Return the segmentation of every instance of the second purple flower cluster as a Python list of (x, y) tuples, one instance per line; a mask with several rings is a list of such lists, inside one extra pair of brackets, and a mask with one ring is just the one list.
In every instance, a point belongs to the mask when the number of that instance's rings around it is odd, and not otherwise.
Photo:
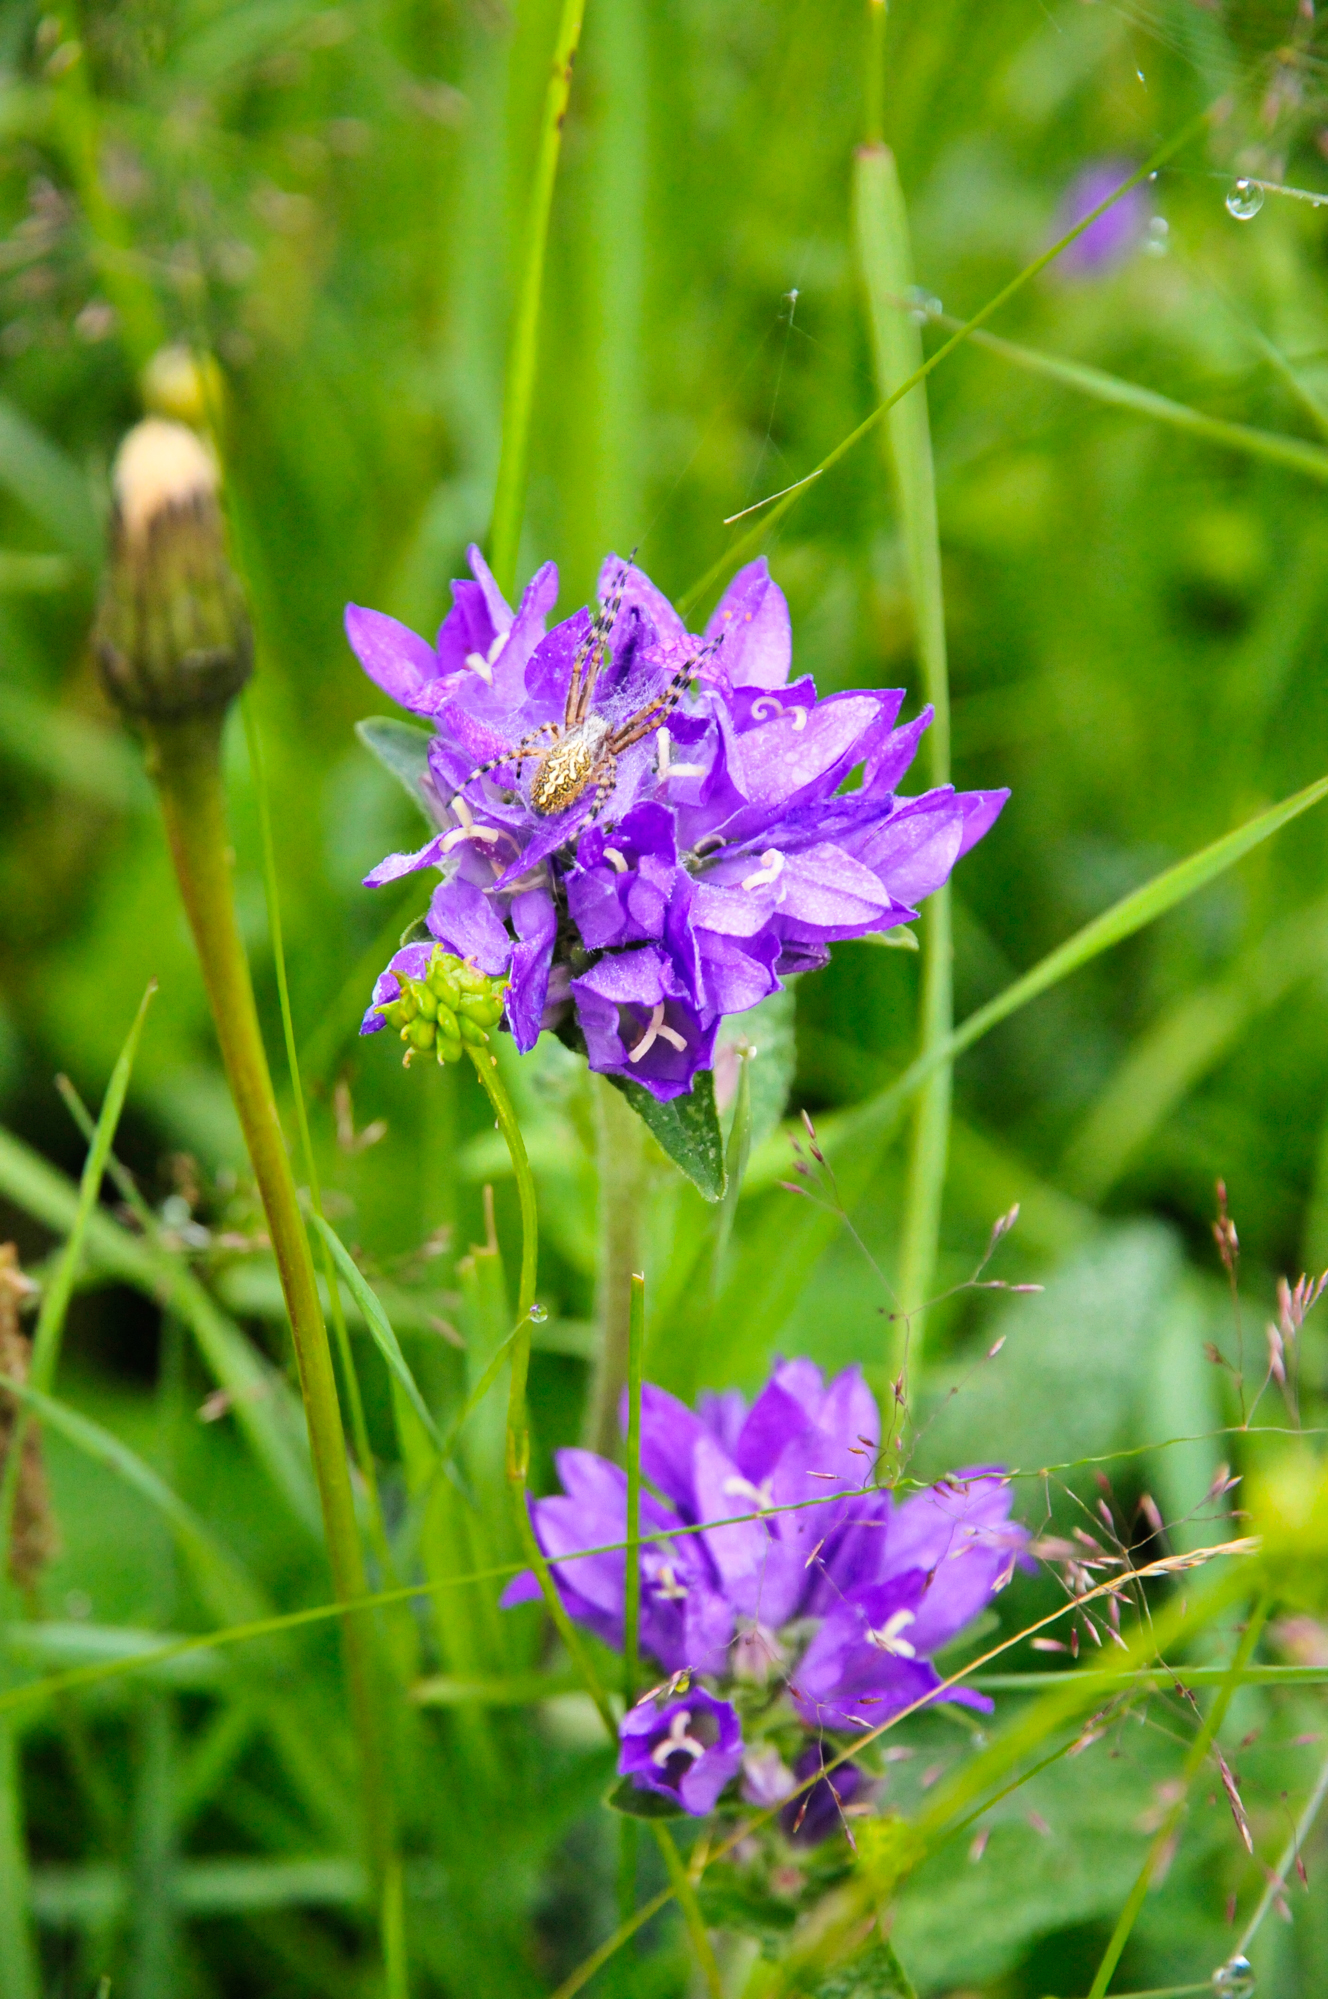
[[(432, 724), (425, 789), (437, 830), (418, 852), (391, 854), (366, 879), (374, 886), (426, 867), (441, 871), (426, 917), (430, 940), (404, 946), (378, 981), (362, 1032), (377, 1031), (403, 977), (421, 978), (435, 940), (488, 975), (508, 975), (507, 1022), (523, 1053), (547, 1026), (579, 1036), (594, 1070), (638, 1081), (660, 1101), (689, 1092), (696, 1073), (711, 1066), (720, 1019), (752, 1008), (792, 974), (825, 964), (832, 943), (905, 924), (997, 817), (1006, 792), (897, 794), (931, 711), (896, 729), (902, 691), (853, 691), (820, 699), (809, 676), (791, 682), (791, 631), (786, 601), (761, 559), (736, 575), (701, 637), (690, 636), (670, 603), (639, 569), (611, 557), (600, 576), (607, 607), (596, 620), (585, 610), (546, 631), (559, 583), (552, 563), (537, 572), (513, 613), (475, 548), (469, 552), (475, 581), (454, 583), (454, 605), (432, 646), (386, 614), (350, 606), (346, 631), (366, 671), (394, 700)], [(860, 769), (859, 787), (840, 789)]]
[[(859, 1735), (934, 1695), (942, 1682), (931, 1660), (1008, 1582), (1027, 1545), (1027, 1532), (1010, 1518), (1008, 1482), (997, 1467), (966, 1470), (900, 1502), (871, 1483), (881, 1438), (876, 1403), (856, 1367), (826, 1384), (810, 1361), (783, 1361), (750, 1408), (738, 1392), (703, 1397), (696, 1413), (650, 1384), (642, 1391), (640, 1647), (674, 1683), (634, 1707), (621, 1722), (620, 1773), (697, 1815), (708, 1813), (741, 1771), (743, 1797), (765, 1807), (778, 1804), (821, 1767), (824, 1731)], [(557, 1455), (563, 1493), (531, 1503), (535, 1531), (569, 1615), (616, 1650), (624, 1644), (625, 1556), (608, 1550), (625, 1540), (627, 1481), (622, 1469), (587, 1450), (567, 1449)], [(866, 1780), (853, 1764), (843, 1764), (790, 1808), (790, 1829), (805, 1841), (832, 1831), (841, 1807)], [(793, 1725), (806, 1733), (791, 1768), (771, 1742), (745, 1738), (741, 1709), (759, 1717), (762, 1737)], [(508, 1587), (503, 1606), (538, 1598), (539, 1584), (528, 1572)], [(953, 1688), (945, 1698), (989, 1709), (983, 1696)]]

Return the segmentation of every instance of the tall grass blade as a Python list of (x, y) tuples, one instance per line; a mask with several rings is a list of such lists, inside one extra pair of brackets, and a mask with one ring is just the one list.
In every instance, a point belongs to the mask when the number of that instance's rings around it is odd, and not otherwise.
[[(230, 1409), (251, 1450), (287, 1503), (292, 1515), (315, 1537), (321, 1533), (321, 1518), (310, 1472), (305, 1426), (299, 1405), (284, 1377), (268, 1365), (236, 1324), (222, 1310), (179, 1258), (156, 1242), (131, 1235), (108, 1214), (94, 1207), (86, 1227), (86, 1254), (95, 1269), (134, 1287), (155, 1303), (165, 1303), (190, 1327), (205, 1365), (229, 1400)], [(77, 1217), (79, 1196), (70, 1181), (13, 1135), (0, 1129), (0, 1193), (52, 1230), (72, 1232)]]
[[(88, 1225), (98, 1197), (127, 1090), (147, 1011), (157, 988), (155, 978), (149, 982), (112, 1073), (81, 1178), (73, 1224), (53, 1276), (44, 1293), (32, 1345), (30, 1375), (34, 1389), (49, 1390), (56, 1371), (65, 1318), (82, 1257)], [(15, 1424), (0, 1484), (0, 1546), (7, 1551), (10, 1546), (17, 1482), (27, 1424), (26, 1415)]]
[[(1207, 414), (1190, 406), (1092, 366), (1031, 349), (984, 331), (969, 331), (973, 343), (1027, 373), (1055, 381), (1092, 399), (1189, 433), (1220, 449), (1267, 461), (1321, 483), (1328, 482), (1328, 448)], [(947, 314), (932, 314), (936, 324), (954, 328), (964, 325)], [(895, 293), (895, 310), (905, 317), (906, 294)]]
[(635, 1272), (631, 1279), (627, 1373), (627, 1400), (626, 1471), (627, 1475), (625, 1572), (624, 1583), (624, 1696), (628, 1708), (634, 1704), (639, 1683), (640, 1568), (639, 1563), (641, 1471), (641, 1404), (645, 1335), (645, 1278)]
[(1221, 979), (1185, 995), (1164, 1011), (1131, 1046), (1064, 1154), (1061, 1173), (1071, 1188), (1085, 1199), (1099, 1201), (1183, 1097), (1214, 1068), (1258, 1016), (1277, 1004), (1295, 985), (1321, 971), (1328, 960), (1328, 902), (1319, 901), (1276, 924)]
[[(903, 540), (924, 691), (935, 713), (925, 743), (931, 786), (950, 783), (949, 689), (939, 535), (926, 386), (923, 382), (889, 407), (884, 435)], [(893, 153), (882, 144), (860, 148), (855, 163), (855, 213), (858, 256), (867, 296), (878, 396), (887, 403), (897, 387), (918, 373), (923, 361), (920, 327), (893, 302), (912, 294), (913, 272), (907, 212)], [(899, 1293), (905, 1312), (917, 1315), (932, 1290), (947, 1165), (952, 1082), (950, 1065), (940, 1064), (922, 1089), (915, 1113), (899, 1261)], [(926, 901), (919, 1043), (925, 1055), (939, 1046), (954, 1027), (950, 889), (947, 881)], [(919, 1364), (922, 1321), (914, 1315), (908, 1349), (912, 1370)], [(898, 1368), (905, 1351), (897, 1335), (891, 1367)]]
[(12, 404), (0, 398), (0, 481), (55, 538), (61, 550), (95, 574), (101, 567), (104, 537), (87, 481), (76, 465)]
[(8, 1999), (39, 1999), (38, 1966), (28, 1918), (29, 1894), (19, 1752), (14, 1727), (6, 1718), (0, 1718), (0, 1989)]
[(1260, 1603), (1248, 1619), (1229, 1672), (1187, 1754), (1177, 1786), (1178, 1791), (1152, 1841), (1148, 1853), (1094, 1976), (1087, 1999), (1102, 1999), (1164, 1855), (1168, 1850), (1182, 1815), (1189, 1788), (1206, 1761), (1238, 1685), (1240, 1672), (1252, 1655), (1270, 1608), (1266, 1599)]
[[(301, 1077), (290, 999), (268, 789), (261, 737), (251, 696), (245, 696), (242, 706), (260, 825), (264, 886), (288, 1068), (312, 1210), (316, 1221), (323, 1222), (322, 1196)], [(368, 1495), (371, 1532), (376, 1554), (387, 1576), (394, 1576), (362, 1397), (331, 1248), (324, 1236), (322, 1250), (330, 1310), (350, 1415), (356, 1462)]]
[(539, 345), (539, 331), (550, 214), (573, 71), (586, 0), (564, 0), (544, 102), (526, 223), (518, 293), (510, 338), (504, 395), (501, 447), (490, 536), (490, 563), (499, 587), (510, 597), (515, 589), (520, 535), (527, 484), (530, 434)]
[(406, 1396), (412, 1409), (438, 1452), (442, 1454), (445, 1449), (444, 1439), (407, 1363), (394, 1330), (379, 1300), (340, 1239), (322, 1215), (314, 1214), (314, 1225), (330, 1251), (336, 1266), (364, 1316), (365, 1322), (389, 1369)]
[[(880, 424), (890, 409), (929, 374), (1124, 195), (1148, 177), (1198, 135), (1210, 116), (1206, 111), (1186, 123), (1133, 174), (1036, 259), (1024, 268), (964, 325), (832, 449), (813, 469), (818, 474), (831, 469)], [(677, 608), (684, 617), (701, 604), (721, 581), (749, 558), (809, 484), (806, 476), (751, 529), (730, 546), (703, 577), (677, 600)]]

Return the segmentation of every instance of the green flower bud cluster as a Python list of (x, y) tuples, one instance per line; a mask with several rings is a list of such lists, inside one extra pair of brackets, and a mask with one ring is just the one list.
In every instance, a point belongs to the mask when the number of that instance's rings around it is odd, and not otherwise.
[(508, 978), (491, 978), (436, 944), (425, 976), (418, 980), (398, 974), (401, 996), (376, 1008), (390, 1025), (398, 1029), (406, 1048), (406, 1067), (416, 1053), (435, 1052), (439, 1063), (460, 1061), (464, 1046), (481, 1047), (489, 1042), (488, 1030), (496, 1026), (502, 1015)]

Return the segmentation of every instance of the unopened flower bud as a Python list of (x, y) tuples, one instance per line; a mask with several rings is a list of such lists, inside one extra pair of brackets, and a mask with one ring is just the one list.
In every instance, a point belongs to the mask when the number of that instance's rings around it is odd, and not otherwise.
[(241, 689), (252, 668), (252, 634), (243, 594), (228, 561), (215, 461), (202, 439), (185, 425), (153, 417), (137, 425), (124, 440), (115, 464), (111, 554), (97, 623), (96, 646), (110, 694), (125, 710), (165, 720), (223, 706)]
[(488, 1029), (496, 1026), (502, 1017), (507, 978), (489, 976), (437, 945), (422, 979), (396, 973), (399, 995), (376, 1008), (388, 1025), (397, 1028), (406, 1048), (407, 1065), (415, 1053), (433, 1052), (440, 1064), (460, 1062), (464, 1046), (481, 1047), (489, 1041)]

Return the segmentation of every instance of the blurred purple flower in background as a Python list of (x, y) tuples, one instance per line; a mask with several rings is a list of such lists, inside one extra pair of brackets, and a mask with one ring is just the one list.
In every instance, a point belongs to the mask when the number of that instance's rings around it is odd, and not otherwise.
[[(545, 629), (558, 587), (552, 564), (538, 571), (513, 613), (476, 549), (470, 550), (475, 581), (454, 583), (454, 604), (433, 647), (387, 615), (350, 606), (346, 631), (366, 671), (390, 696), (432, 724), (426, 787), (437, 832), (416, 852), (389, 855), (366, 879), (376, 886), (425, 868), (441, 873), (425, 919), (431, 938), (491, 976), (507, 975), (506, 1021), (522, 1053), (549, 1027), (584, 1049), (593, 1070), (638, 1082), (661, 1101), (689, 1092), (697, 1072), (711, 1067), (720, 1019), (752, 1008), (794, 974), (826, 964), (831, 943), (906, 924), (997, 817), (1007, 792), (897, 794), (931, 711), (896, 729), (902, 691), (851, 691), (820, 698), (810, 677), (793, 682), (788, 606), (761, 559), (739, 572), (698, 638), (640, 569), (610, 557), (600, 577), (605, 607)], [(361, 1031), (377, 1031), (404, 978), (419, 978), (432, 946), (413, 942), (397, 953), (378, 982)], [(840, 789), (858, 768), (861, 784)]]
[(694, 1687), (683, 1697), (662, 1703), (649, 1696), (632, 1708), (620, 1723), (619, 1775), (631, 1776), (636, 1787), (676, 1798), (687, 1812), (701, 1817), (713, 1810), (722, 1791), (742, 1763), (742, 1731), (734, 1706)]
[[(781, 1718), (814, 1731), (862, 1732), (934, 1694), (942, 1682), (929, 1657), (956, 1636), (1009, 1581), (1029, 1536), (1010, 1516), (1008, 1482), (993, 1466), (964, 1471), (902, 1501), (871, 1483), (881, 1432), (876, 1404), (858, 1369), (850, 1368), (828, 1384), (807, 1360), (782, 1361), (750, 1407), (738, 1392), (703, 1397), (696, 1413), (652, 1384), (642, 1389), (642, 1476), (640, 1578), (641, 1646), (667, 1674), (691, 1673), (766, 1697), (782, 1681)], [(564, 1492), (530, 1503), (535, 1531), (569, 1615), (616, 1649), (623, 1645), (625, 1555), (619, 1551), (576, 1556), (574, 1550), (612, 1549), (625, 1540), (627, 1480), (623, 1470), (586, 1450), (564, 1450), (556, 1458)], [(625, 1722), (623, 1772), (650, 1789), (672, 1788), (688, 1811), (702, 1787), (679, 1783), (664, 1770), (653, 1705), (644, 1702)], [(754, 1801), (776, 1802), (787, 1793), (787, 1768), (748, 1755), (747, 1788)], [(828, 1784), (800, 1828), (805, 1840), (837, 1809)], [(537, 1580), (527, 1572), (506, 1589), (503, 1607), (539, 1598)], [(723, 1782), (736, 1773), (743, 1744), (720, 1731), (712, 1746), (734, 1756)], [(663, 1712), (661, 1727), (702, 1696), (692, 1691)], [(955, 1688), (945, 1698), (988, 1709), (985, 1697)], [(799, 1782), (818, 1765), (797, 1766)]]
[[(1145, 184), (1140, 184), (1121, 197), (1062, 252), (1053, 268), (1077, 277), (1099, 276), (1117, 267), (1137, 248), (1147, 228), (1151, 203)], [(1050, 235), (1056, 241), (1137, 171), (1135, 161), (1108, 157), (1085, 165), (1066, 189), (1058, 206)]]

